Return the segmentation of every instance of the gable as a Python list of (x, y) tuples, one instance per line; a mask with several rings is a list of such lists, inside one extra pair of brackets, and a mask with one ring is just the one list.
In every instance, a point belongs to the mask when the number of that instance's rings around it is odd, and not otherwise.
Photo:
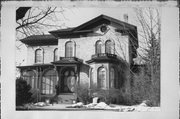
[(113, 18), (105, 15), (101, 15), (89, 21), (74, 28), (62, 29), (48, 32), (57, 37), (64, 38), (62, 37), (67, 37), (68, 34), (70, 38), (72, 36), (77, 36), (82, 35), (87, 33), (91, 33), (93, 32), (93, 28), (94, 28), (101, 25), (106, 24), (104, 25), (109, 25), (116, 24), (115, 26), (117, 27), (117, 31), (128, 30), (136, 30), (136, 26), (132, 25), (127, 23)]
[(137, 26), (132, 25), (127, 23), (113, 18), (105, 15), (101, 15), (97, 17), (83, 24), (82, 24), (79, 26), (73, 29), (73, 31), (88, 30), (100, 25), (104, 24), (108, 25), (113, 24), (117, 24), (117, 28), (123, 27), (123, 28), (131, 30), (134, 29), (135, 31), (136, 27)]
[(132, 43), (135, 49), (139, 48), (138, 47), (138, 46), (137, 27), (133, 25), (127, 23), (113, 18), (105, 15), (101, 15), (85, 23), (73, 28), (59, 29), (60, 30), (48, 31), (53, 35), (39, 35), (31, 36), (21, 40), (21, 42), (22, 42), (28, 45), (57, 45), (58, 43), (58, 39), (61, 38), (78, 38), (83, 36), (86, 37), (88, 33), (89, 34), (100, 35), (103, 35), (96, 32), (97, 28), (99, 31), (104, 24), (104, 26), (108, 25), (113, 26), (115, 31), (126, 35), (128, 34), (132, 39)]

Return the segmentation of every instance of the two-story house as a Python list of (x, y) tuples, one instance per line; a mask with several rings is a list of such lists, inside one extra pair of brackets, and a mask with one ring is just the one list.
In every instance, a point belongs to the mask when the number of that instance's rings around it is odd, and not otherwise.
[[(33, 89), (38, 89), (41, 97), (50, 97), (56, 94), (58, 89), (58, 94), (61, 99), (64, 97), (68, 98), (77, 98), (75, 92), (76, 86), (80, 86), (83, 85), (89, 89), (96, 88), (104, 90), (119, 90), (123, 89), (122, 93), (131, 93), (127, 92), (130, 87), (131, 80), (130, 71), (131, 65), (133, 65), (133, 60), (136, 56), (136, 51), (138, 47), (137, 29), (136, 26), (130, 24), (104, 15), (101, 15), (79, 26), (72, 28), (62, 29), (49, 32), (49, 35), (35, 35), (27, 37), (21, 40), (22, 43), (26, 44), (27, 48), (27, 66), (18, 66), (21, 72), (21, 76), (30, 84)], [(117, 95), (116, 102), (118, 102), (119, 98)]]

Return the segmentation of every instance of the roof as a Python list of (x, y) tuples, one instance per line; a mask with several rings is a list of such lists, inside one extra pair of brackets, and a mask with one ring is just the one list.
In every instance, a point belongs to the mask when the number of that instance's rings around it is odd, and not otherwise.
[(101, 15), (97, 17), (76, 27), (69, 28), (56, 30), (52, 31), (48, 31), (53, 35), (47, 34), (49, 35), (36, 35), (30, 36), (26, 38), (19, 40), (22, 42), (26, 44), (31, 46), (44, 45), (57, 45), (58, 43), (58, 38), (70, 38), (77, 37), (85, 35), (85, 37), (87, 33), (93, 33), (93, 28), (98, 26), (102, 24), (106, 24), (108, 25), (113, 24), (117, 27), (116, 30), (118, 32), (124, 32), (130, 34), (133, 40), (133, 44), (135, 47), (136, 50), (138, 48), (137, 27), (128, 23), (124, 22), (108, 16), (104, 15)]
[(42, 67), (52, 67), (54, 65), (50, 64), (32, 64), (34, 65), (29, 65), (21, 66), (17, 66), (17, 68), (22, 68), (20, 69), (25, 68), (29, 68)]
[(47, 35), (35, 35), (29, 36), (25, 38), (20, 40), (22, 42), (25, 44), (32, 46), (41, 45), (57, 45), (58, 43), (58, 39), (54, 36), (50, 34), (45, 34)]
[(136, 26), (130, 24), (119, 20), (113, 18), (105, 15), (101, 15), (97, 17), (76, 27), (65, 29), (63, 29), (51, 31), (48, 32), (50, 33), (57, 37), (65, 37), (63, 36), (69, 34), (73, 35), (71, 34), (85, 33), (92, 32), (92, 28), (97, 26), (101, 24), (109, 24), (114, 23), (118, 24), (120, 29), (122, 30), (122, 28), (128, 30), (126, 29), (131, 30), (136, 30)]
[(76, 57), (60, 57), (60, 60), (58, 61), (52, 62), (52, 64), (64, 64), (62, 65), (67, 64), (82, 64), (83, 62), (84, 61)]
[(90, 64), (88, 63), (99, 62), (110, 62), (117, 63), (122, 62), (126, 63), (123, 59), (114, 54), (101, 53), (99, 54), (92, 55), (92, 58), (89, 60), (85, 62), (87, 63)]
[(108, 24), (112, 23), (116, 23), (119, 24), (119, 25), (129, 29), (134, 29), (137, 27), (135, 26), (130, 24), (116, 19), (102, 14), (102, 15), (99, 16), (81, 25), (75, 28), (74, 30), (79, 30), (89, 28), (90, 26), (94, 26), (92, 24), (98, 23), (100, 21), (104, 22)]

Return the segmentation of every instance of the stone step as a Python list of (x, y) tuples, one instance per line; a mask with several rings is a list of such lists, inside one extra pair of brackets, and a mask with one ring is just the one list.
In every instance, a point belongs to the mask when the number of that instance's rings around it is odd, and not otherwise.
[(59, 94), (58, 97), (58, 103), (69, 104), (73, 104), (73, 100), (74, 102), (77, 98), (77, 96), (73, 94), (68, 94), (70, 93), (66, 94)]

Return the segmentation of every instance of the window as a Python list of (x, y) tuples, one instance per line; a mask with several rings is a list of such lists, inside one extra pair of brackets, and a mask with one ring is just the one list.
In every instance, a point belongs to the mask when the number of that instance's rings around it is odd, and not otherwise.
[(100, 67), (98, 70), (98, 79), (97, 84), (98, 82), (98, 88), (102, 88), (101, 89), (105, 88), (106, 84), (106, 69), (104, 67)]
[(93, 88), (94, 86), (94, 71), (93, 67), (90, 71), (90, 87)]
[(115, 78), (115, 72), (114, 68), (110, 68), (110, 88), (114, 88)]
[(54, 61), (58, 61), (58, 49), (57, 47), (54, 51)]
[(42, 63), (43, 61), (43, 53), (42, 49), (37, 49), (35, 52), (35, 63)]
[(53, 94), (55, 89), (55, 86), (57, 82), (57, 75), (55, 71), (53, 70), (49, 70), (46, 72), (45, 73), (43, 76), (42, 81), (42, 94)]
[(37, 85), (38, 81), (36, 81), (35, 77), (36, 79), (36, 73), (33, 71), (26, 71), (28, 72), (24, 72), (23, 75), (24, 80), (26, 80), (27, 84), (28, 84), (32, 87), (31, 88), (35, 89), (33, 88), (37, 88), (38, 83)]
[(107, 40), (105, 44), (105, 53), (112, 54), (113, 54), (113, 44), (111, 40)]
[(76, 44), (71, 41), (68, 41), (65, 46), (65, 57), (74, 57), (75, 45)]
[(96, 54), (102, 53), (102, 42), (100, 40), (96, 42)]

